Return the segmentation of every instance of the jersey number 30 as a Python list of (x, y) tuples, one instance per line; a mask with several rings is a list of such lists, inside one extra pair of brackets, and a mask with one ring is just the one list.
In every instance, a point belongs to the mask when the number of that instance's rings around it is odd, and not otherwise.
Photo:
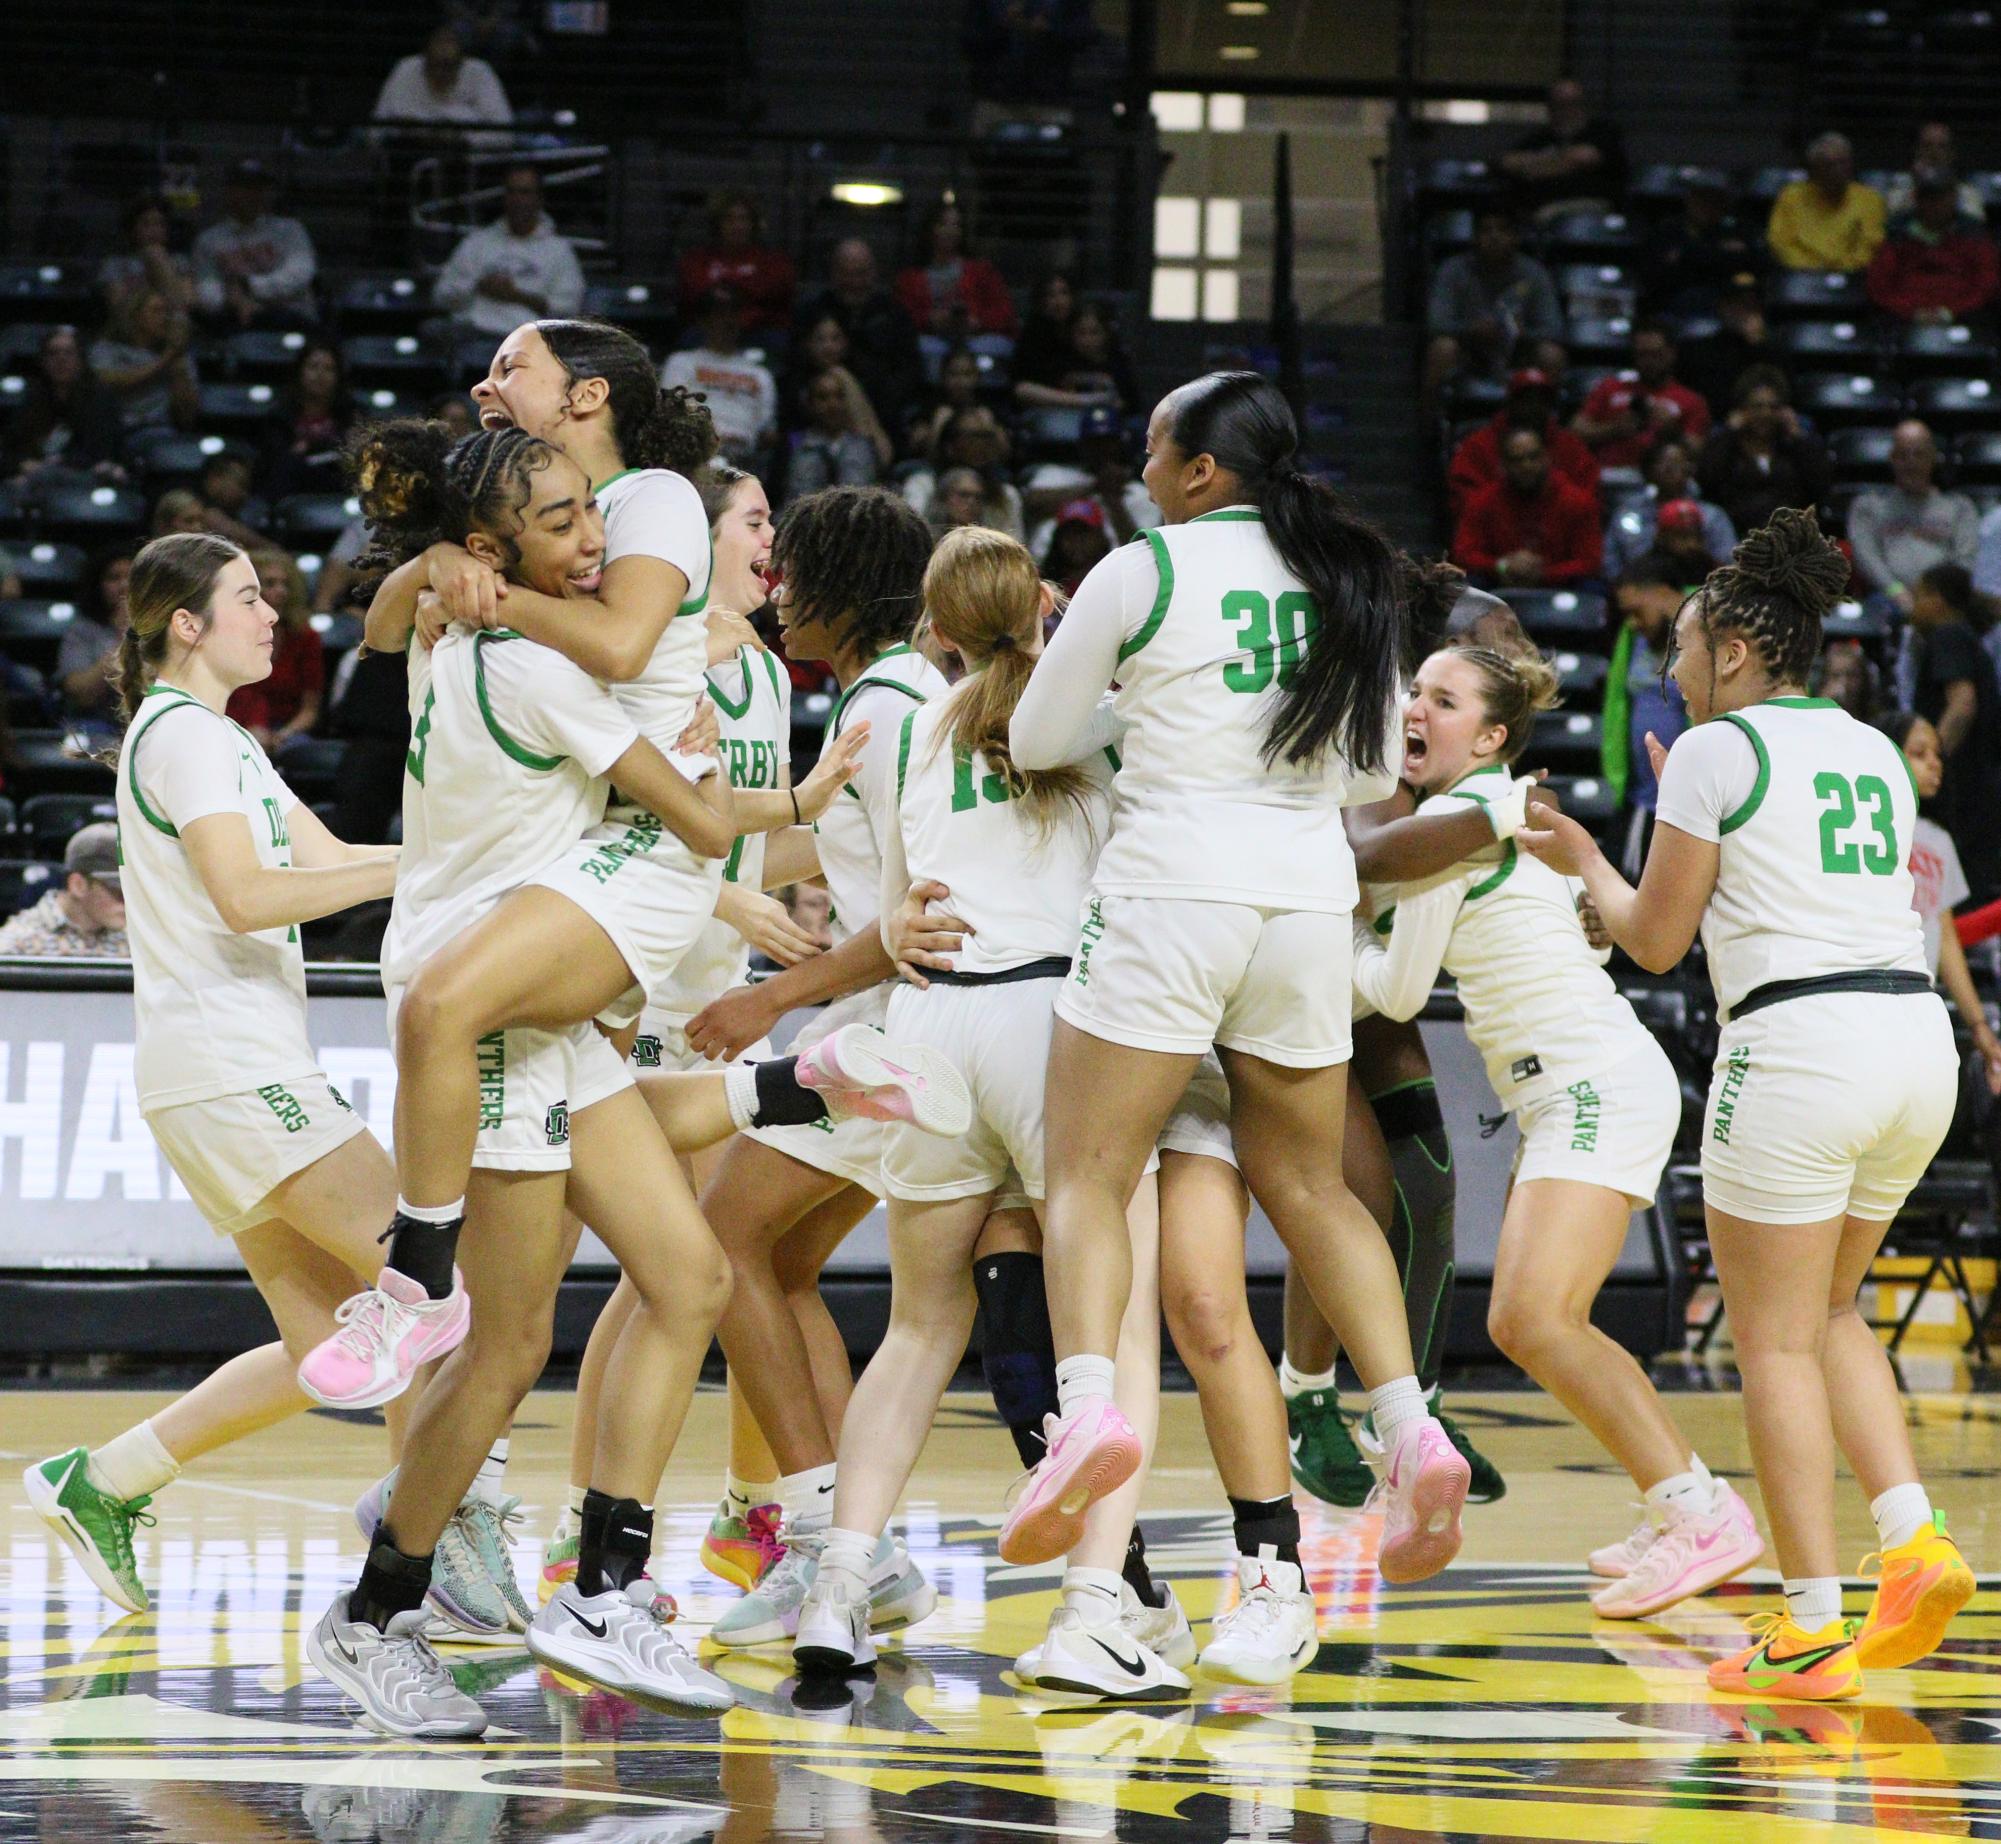
[(1223, 684), (1233, 693), (1262, 694), (1275, 680), (1281, 688), (1290, 686), (1308, 641), (1317, 627), (1320, 615), (1311, 596), (1299, 591), (1285, 592), (1274, 603), (1259, 591), (1242, 590), (1226, 593), (1220, 606), (1224, 619), (1237, 627), (1237, 642), (1249, 655), (1248, 663), (1232, 660), (1222, 667)]
[[(1822, 870), (1829, 874), (1852, 875), (1863, 873), (1881, 876), (1893, 874), (1900, 862), (1889, 787), (1875, 776), (1858, 776), (1852, 783), (1846, 777), (1830, 771), (1816, 775), (1813, 785), (1816, 796), (1823, 804), (1819, 825)], [(1868, 817), (1873, 838), (1865, 842), (1840, 837), (1857, 824), (1859, 803), (1869, 809)]]

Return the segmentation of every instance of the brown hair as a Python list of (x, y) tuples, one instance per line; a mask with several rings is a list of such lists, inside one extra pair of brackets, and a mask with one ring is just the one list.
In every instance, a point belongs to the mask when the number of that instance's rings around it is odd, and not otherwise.
[(1457, 644), (1445, 650), (1473, 666), (1479, 675), (1483, 711), (1486, 721), (1506, 728), (1507, 740), (1498, 759), (1503, 765), (1512, 765), (1524, 751), (1532, 735), (1535, 714), (1555, 708), (1559, 702), (1559, 678), (1552, 664), (1535, 648), (1505, 649), (1480, 645)]
[(728, 510), (737, 487), (755, 478), (751, 473), (719, 458), (714, 458), (692, 477), (712, 533)]
[(128, 624), (118, 648), (117, 679), (120, 714), (129, 725), (154, 677), (165, 662), (172, 617), (183, 608), (196, 614), (206, 632), (218, 576), (232, 560), (245, 554), (234, 542), (211, 534), (176, 533), (147, 542), (134, 561), (128, 589)]
[(1015, 538), (987, 527), (961, 527), (948, 532), (936, 547), (923, 579), (923, 603), (934, 634), (962, 655), (969, 672), (949, 696), (933, 749), (949, 746), (956, 756), (978, 753), (1024, 805), (1039, 832), (1051, 830), (1065, 801), (1087, 815), (1088, 778), (1076, 767), (1023, 771), (1011, 761), (1009, 723), (1034, 667), (1031, 646), (1039, 634), (1044, 586), (1032, 554)]

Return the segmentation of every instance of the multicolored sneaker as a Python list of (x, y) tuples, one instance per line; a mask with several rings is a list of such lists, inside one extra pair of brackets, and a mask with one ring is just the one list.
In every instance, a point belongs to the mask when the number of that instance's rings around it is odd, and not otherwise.
[(893, 1044), (881, 1031), (863, 1024), (849, 1024), (798, 1051), (794, 1074), (802, 1086), (826, 1093), (846, 1114), (885, 1121), (906, 1122), (933, 1134), (954, 1138), (968, 1131), (972, 1114), (970, 1096), (960, 1071), (939, 1052), (926, 1046)]
[(784, 1547), (779, 1536), (782, 1508), (776, 1503), (750, 1507), (745, 1518), (735, 1516), (727, 1498), (720, 1502), (698, 1552), (702, 1566), (712, 1574), (747, 1592), (755, 1588), (776, 1562)]
[(1916, 1663), (1937, 1649), (1952, 1618), (1973, 1594), (1976, 1580), (1946, 1530), (1944, 1514), (1935, 1511), (1931, 1522), (1906, 1543), (1864, 1558), (1859, 1572), (1868, 1580), (1872, 1560), (1878, 1565), (1877, 1584), (1871, 1606), (1855, 1637), (1859, 1663), (1870, 1668), (1899, 1668)]
[(137, 1575), (132, 1540), (134, 1528), (153, 1525), (156, 1520), (145, 1511), (150, 1495), (123, 1502), (96, 1487), (88, 1477), (89, 1450), (81, 1446), (29, 1466), (21, 1476), (31, 1507), (67, 1545), (99, 1591), (130, 1614), (147, 1611), (149, 1595)]
[(298, 1383), (303, 1392), (325, 1406), (351, 1409), (377, 1406), (401, 1396), (422, 1364), (445, 1355), (463, 1341), (470, 1327), (470, 1303), (461, 1274), (454, 1269), (452, 1293), (443, 1300), (431, 1301), (421, 1284), (385, 1266), (376, 1285), (349, 1298), (336, 1310), (337, 1332), (310, 1351), (298, 1368)]
[(1427, 1579), (1444, 1569), (1456, 1556), (1463, 1540), (1459, 1519), (1470, 1481), (1470, 1468), (1436, 1420), (1429, 1416), (1408, 1426), (1389, 1453), (1383, 1480), (1383, 1524), (1377, 1559), (1378, 1574), (1385, 1583), (1411, 1583)]
[[(435, 1548), (428, 1605), (455, 1627), (473, 1635), (484, 1636), (512, 1631), (509, 1604), (500, 1581), (490, 1575), (477, 1546), (470, 1508), (479, 1501), (469, 1495), (445, 1527)], [(364, 1541), (372, 1543), (376, 1529), (387, 1515), (397, 1474), (394, 1469), (365, 1489), (354, 1505), (354, 1519)]]
[(1479, 1451), (1456, 1421), (1442, 1410), (1439, 1391), (1433, 1391), (1427, 1405), (1461, 1457), (1468, 1463), (1470, 1474), (1467, 1502), (1477, 1504), (1496, 1502), (1506, 1494), (1506, 1484), (1496, 1465)]
[(542, 1564), (538, 1578), (538, 1603), (546, 1604), (558, 1589), (575, 1580), (580, 1544), (580, 1526), (567, 1518), (545, 1545)]
[(1741, 1651), (1711, 1663), (1707, 1681), (1713, 1690), (1800, 1702), (1840, 1701), (1858, 1696), (1863, 1682), (1855, 1642), (1855, 1622), (1838, 1619), (1809, 1634), (1783, 1612), (1752, 1616), (1753, 1644)]
[(1763, 1554), (1764, 1542), (1750, 1508), (1734, 1489), (1718, 1480), (1711, 1511), (1700, 1515), (1669, 1507), (1659, 1533), (1630, 1570), (1598, 1592), (1591, 1601), (1596, 1614), (1611, 1619), (1647, 1618), (1753, 1568)]
[(507, 1610), (507, 1624), (514, 1633), (524, 1633), (533, 1615), (520, 1588), (512, 1560), (510, 1527), (524, 1521), (519, 1496), (509, 1495), (496, 1504), (475, 1493), (467, 1499), (459, 1512), (480, 1562), (498, 1590)]
[(1081, 1537), (1085, 1512), (1091, 1503), (1120, 1488), (1140, 1466), (1144, 1449), (1135, 1431), (1113, 1400), (1102, 1398), (1091, 1401), (1069, 1418), (1045, 1416), (1046, 1455), (1030, 1473), (1002, 1525), (997, 1548), (1003, 1560), (1016, 1565), (1049, 1562), (1068, 1553)]
[[(726, 1611), (712, 1626), (709, 1637), (717, 1647), (731, 1649), (788, 1641), (796, 1637), (803, 1605), (815, 1579), (825, 1533), (811, 1530), (786, 1539), (778, 1560), (756, 1587)], [(874, 1634), (894, 1630), (926, 1618), (936, 1605), (936, 1591), (916, 1567), (901, 1539), (885, 1533), (878, 1541), (870, 1563), (869, 1628)]]
[(1364, 1505), (1375, 1483), (1375, 1475), (1358, 1448), (1334, 1389), (1307, 1391), (1286, 1399), (1293, 1479), (1302, 1489), (1321, 1502), (1350, 1509)]

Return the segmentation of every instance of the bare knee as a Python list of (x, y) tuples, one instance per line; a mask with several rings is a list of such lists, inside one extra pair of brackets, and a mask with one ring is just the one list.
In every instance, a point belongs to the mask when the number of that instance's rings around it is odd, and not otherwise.
[(553, 1312), (548, 1312), (502, 1326), (475, 1326), (463, 1344), (464, 1362), (468, 1369), (519, 1399), (533, 1388), (547, 1366), (552, 1347)]
[(484, 1021), (476, 1016), (479, 997), (477, 982), (459, 972), (449, 956), (434, 956), (419, 969), (404, 991), (397, 1007), (396, 1030), (399, 1059), (418, 1046), (440, 1042), (454, 1032), (469, 1039), (478, 1036)]
[(1496, 1289), (1490, 1299), (1487, 1326), (1490, 1339), (1508, 1359), (1527, 1370), (1555, 1343), (1584, 1329), (1588, 1315), (1565, 1302), (1534, 1298), (1524, 1290)]
[(1233, 1293), (1197, 1284), (1170, 1294), (1165, 1303), (1170, 1332), (1185, 1361), (1211, 1366), (1223, 1363), (1252, 1335), (1247, 1306), (1241, 1293)]
[(795, 1247), (793, 1238), (788, 1237), (780, 1241), (771, 1256), (771, 1268), (779, 1286), (788, 1297), (817, 1293), (823, 1262), (823, 1251), (815, 1246)]
[(736, 1286), (739, 1271), (722, 1248), (711, 1242), (708, 1248), (677, 1255), (671, 1263), (657, 1263), (653, 1271), (637, 1275), (627, 1271), (641, 1307), (658, 1324), (677, 1336), (708, 1338), (726, 1311)]

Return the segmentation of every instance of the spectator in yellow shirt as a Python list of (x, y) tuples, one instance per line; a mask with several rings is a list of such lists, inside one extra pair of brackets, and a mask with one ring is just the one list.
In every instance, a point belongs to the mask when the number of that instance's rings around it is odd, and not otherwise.
[(1819, 137), (1807, 148), (1808, 179), (1788, 184), (1776, 198), (1766, 237), (1774, 258), (1790, 268), (1821, 271), (1856, 271), (1866, 268), (1885, 237), (1886, 201), (1875, 189), (1855, 181), (1853, 148), (1844, 135), (1829, 133)]

